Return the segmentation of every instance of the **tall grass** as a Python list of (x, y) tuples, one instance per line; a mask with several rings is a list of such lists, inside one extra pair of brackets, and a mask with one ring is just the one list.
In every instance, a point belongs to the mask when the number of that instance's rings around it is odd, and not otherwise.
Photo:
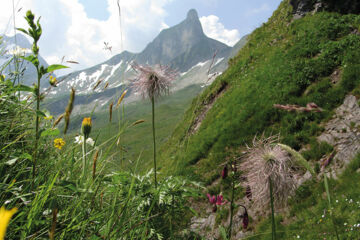
[[(165, 176), (154, 185), (151, 171), (144, 175), (139, 175), (140, 155), (129, 171), (110, 171), (107, 166), (112, 158), (112, 152), (120, 136), (130, 128), (138, 127), (142, 120), (132, 123), (124, 122), (116, 133), (101, 143), (95, 142), (94, 146), (89, 146), (83, 151), (87, 139), (92, 135), (86, 128), (89, 122), (83, 123), (83, 138), (82, 145), (75, 141), (73, 134), (61, 134), (56, 125), (64, 118), (55, 119), (43, 110), (40, 103), (43, 97), (38, 88), (12, 84), (11, 74), (1, 78), (0, 85), (1, 92), (0, 105), (1, 128), (0, 135), (0, 206), (6, 205), (7, 208), (17, 207), (18, 211), (14, 216), (8, 228), (6, 237), (10, 239), (42, 239), (46, 238), (55, 239), (156, 239), (181, 238), (181, 232), (187, 223), (184, 218), (188, 219), (192, 214), (188, 201), (199, 196), (200, 185), (182, 178)], [(39, 49), (36, 44), (41, 35), (41, 26), (39, 22), (34, 23), (32, 13), (28, 11), (27, 18), (30, 30), (19, 29), (34, 38), (33, 53), (23, 58), (36, 66)], [(26, 90), (34, 94), (35, 107), (13, 96), (20, 91)], [(36, 86), (40, 86), (39, 79), (46, 74), (64, 66), (52, 65), (47, 68), (38, 65), (38, 76)], [(62, 115), (70, 121), (71, 106)], [(36, 165), (36, 174), (31, 170)], [(88, 162), (93, 159), (92, 168)], [(27, 121), (35, 117), (35, 122)], [(87, 177), (78, 178), (82, 175)]]

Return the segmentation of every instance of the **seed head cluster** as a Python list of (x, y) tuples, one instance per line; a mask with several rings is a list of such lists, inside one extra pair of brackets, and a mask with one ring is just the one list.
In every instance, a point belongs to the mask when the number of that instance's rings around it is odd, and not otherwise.
[(254, 139), (252, 147), (248, 147), (247, 151), (239, 167), (244, 171), (246, 178), (246, 184), (249, 189), (251, 189), (252, 199), (253, 199), (255, 208), (263, 209), (267, 208), (270, 202), (269, 187), (269, 177), (273, 184), (273, 191), (274, 203), (277, 208), (286, 205), (289, 196), (293, 194), (296, 188), (296, 175), (297, 173), (290, 155), (277, 144), (278, 140), (278, 136), (266, 138), (262, 137), (259, 139)]
[(177, 71), (173, 70), (169, 66), (161, 65), (156, 65), (153, 67), (146, 65), (141, 65), (134, 63), (132, 65), (133, 69), (137, 72), (137, 77), (136, 75), (134, 86), (135, 86), (135, 90), (141, 94), (143, 98), (149, 97), (150, 99), (159, 97), (163, 95), (168, 94), (171, 85), (178, 75)]

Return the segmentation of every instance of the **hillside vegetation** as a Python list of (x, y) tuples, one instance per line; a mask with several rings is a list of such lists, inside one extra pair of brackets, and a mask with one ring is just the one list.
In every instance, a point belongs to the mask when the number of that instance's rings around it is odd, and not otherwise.
[[(252, 140), (255, 135), (268, 134), (280, 134), (282, 142), (298, 150), (302, 147), (311, 144), (309, 155), (320, 148), (314, 138), (323, 130), (319, 123), (330, 118), (333, 109), (341, 104), (346, 94), (352, 92), (359, 97), (360, 71), (360, 38), (359, 33), (360, 15), (342, 15), (338, 13), (322, 12), (311, 14), (297, 20), (293, 19), (292, 8), (288, 1), (283, 1), (268, 22), (257, 29), (249, 36), (249, 40), (245, 47), (239, 51), (238, 55), (231, 59), (229, 68), (208, 88), (198, 97), (194, 101), (168, 142), (162, 149), (162, 165), (169, 172), (192, 176), (210, 183), (219, 176), (220, 164)], [(273, 108), (273, 104), (297, 104), (303, 106), (312, 101), (325, 110), (320, 113), (290, 113)], [(331, 75), (336, 70), (341, 72), (341, 79), (334, 84)], [(192, 131), (194, 125), (199, 124), (199, 118), (205, 111), (199, 130)], [(326, 151), (318, 154), (320, 158)], [(205, 112), (211, 103), (212, 107)], [(320, 159), (310, 159), (315, 162)]]

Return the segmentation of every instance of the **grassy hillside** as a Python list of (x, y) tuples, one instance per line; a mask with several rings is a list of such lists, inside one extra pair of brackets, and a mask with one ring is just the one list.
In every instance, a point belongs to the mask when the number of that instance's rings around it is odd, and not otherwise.
[[(116, 110), (114, 105), (112, 124), (109, 123), (109, 110), (96, 113), (92, 117), (94, 124), (94, 136), (98, 136), (98, 142), (101, 143), (114, 136), (122, 126), (126, 123), (133, 123), (138, 120), (145, 120), (145, 122), (129, 128), (125, 131), (121, 137), (121, 147), (115, 145), (111, 150), (112, 160), (108, 167), (113, 171), (126, 167), (132, 166), (128, 164), (135, 162), (141, 154), (141, 164), (139, 168), (143, 171), (149, 170), (152, 166), (152, 155), (151, 108), (151, 103), (147, 99), (142, 101), (132, 103), (125, 105), (124, 112), (122, 106)], [(192, 99), (203, 89), (198, 85), (192, 85), (176, 92), (168, 96), (164, 96), (157, 101), (155, 112), (156, 115), (157, 143), (159, 147), (169, 138), (171, 133), (175, 128), (176, 124), (181, 120), (184, 114), (184, 110), (190, 106)], [(72, 120), (72, 126), (78, 131), (79, 127), (84, 116), (75, 116)], [(122, 114), (124, 113), (125, 118), (125, 122), (122, 120), (119, 127), (119, 116), (123, 119)]]
[[(319, 149), (314, 137), (323, 130), (318, 124), (331, 116), (332, 110), (342, 102), (346, 94), (352, 91), (359, 96), (360, 90), (360, 36), (354, 33), (358, 32), (360, 27), (360, 15), (341, 15), (337, 13), (323, 12), (308, 15), (298, 20), (293, 20), (292, 8), (288, 0), (284, 0), (269, 20), (249, 36), (249, 40), (245, 47), (239, 51), (238, 55), (230, 60), (230, 65), (227, 71), (216, 79), (214, 83), (193, 101), (182, 122), (178, 125), (171, 138), (163, 147), (161, 159), (163, 165), (168, 171), (191, 176), (195, 176), (209, 183), (219, 176), (220, 166), (231, 154), (232, 150), (240, 149), (257, 134), (280, 134), (282, 142), (289, 145), (297, 150), (310, 143), (311, 147), (310, 152)], [(321, 113), (289, 113), (274, 108), (272, 104), (296, 104), (304, 106), (310, 102), (314, 102), (325, 110)], [(339, 70), (342, 78), (334, 84), (330, 76), (335, 70)], [(193, 131), (195, 125), (199, 125), (199, 120), (201, 115), (205, 116), (198, 131)], [(211, 106), (209, 112), (204, 111)]]
[[(335, 231), (332, 220), (330, 210), (328, 210), (328, 205), (323, 181), (317, 181), (312, 180), (305, 183), (298, 189), (295, 197), (290, 201), (291, 205), (288, 216), (277, 216), (278, 235), (279, 239), (336, 239), (335, 235)], [(360, 206), (360, 189), (355, 182), (360, 182), (360, 173), (356, 172), (360, 165), (360, 155), (358, 155), (348, 166), (342, 175), (336, 180), (332, 179), (329, 183), (331, 191), (332, 210), (331, 209), (340, 239), (358, 239), (360, 235), (360, 217), (357, 210)], [(271, 223), (270, 218), (262, 221), (254, 230), (258, 233), (267, 233), (271, 232)], [(257, 234), (248, 239), (256, 240), (264, 239), (271, 239), (271, 234)]]

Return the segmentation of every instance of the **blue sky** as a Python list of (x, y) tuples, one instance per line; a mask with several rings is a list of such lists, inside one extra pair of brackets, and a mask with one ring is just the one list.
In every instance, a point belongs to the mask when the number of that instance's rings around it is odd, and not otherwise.
[[(88, 67), (106, 60), (124, 50), (139, 52), (147, 46), (162, 29), (175, 25), (185, 19), (187, 12), (191, 9), (196, 9), (206, 35), (230, 45), (234, 44), (243, 36), (249, 33), (267, 21), (282, 0), (254, 0), (250, 1), (242, 0), (119, 0), (121, 8), (121, 19), (122, 29), (120, 29), (120, 22), (116, 0), (14, 0), (16, 27), (26, 27), (23, 17), (27, 9), (31, 9), (37, 16), (41, 16), (41, 22), (43, 26), (43, 36), (39, 43), (40, 47), (40, 52), (49, 63), (58, 63), (64, 55), (66, 60), (78, 60), (81, 64), (73, 67), (77, 69)], [(2, 6), (0, 13), (0, 34), (13, 35), (12, 6), (12, 0), (2, 0)], [(104, 50), (104, 40), (112, 46), (112, 52)]]

